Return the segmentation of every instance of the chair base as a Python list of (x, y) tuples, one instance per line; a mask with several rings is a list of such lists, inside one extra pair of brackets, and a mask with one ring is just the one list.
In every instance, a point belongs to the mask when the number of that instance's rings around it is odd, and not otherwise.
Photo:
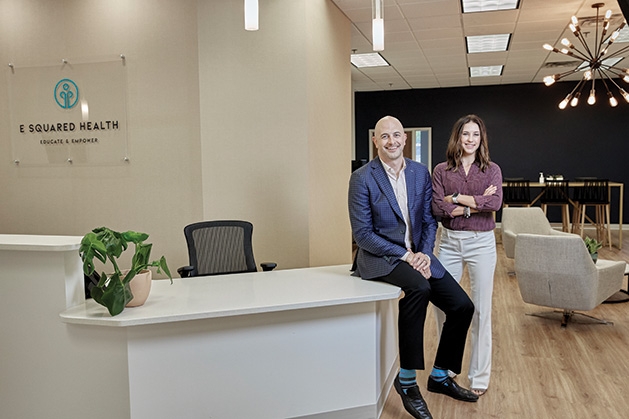
[[(534, 313), (527, 313), (527, 315), (532, 316), (544, 318), (552, 320), (556, 320), (558, 316), (556, 314), (561, 314), (561, 328), (566, 328), (569, 322), (584, 324), (598, 324), (613, 325), (613, 322), (602, 319), (579, 312), (574, 311), (565, 309), (566, 310), (562, 310), (546, 311)], [(577, 321), (575, 317), (577, 315), (586, 321)]]

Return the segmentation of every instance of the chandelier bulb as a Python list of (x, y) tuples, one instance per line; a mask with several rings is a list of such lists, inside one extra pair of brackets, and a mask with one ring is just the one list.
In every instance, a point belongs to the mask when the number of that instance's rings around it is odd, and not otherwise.
[(596, 90), (592, 89), (588, 98), (587, 103), (590, 105), (592, 105), (596, 103), (595, 91)]
[(585, 71), (583, 77), (586, 80), (591, 80), (592, 76), (592, 71), (588, 69), (588, 70)]
[(576, 26), (578, 26), (578, 21), (577, 17), (573, 15), (571, 18), (572, 24)]
[(627, 102), (629, 103), (629, 93), (627, 93), (624, 89), (620, 88), (619, 91), (620, 93)]
[(616, 107), (618, 104), (618, 103), (617, 99), (613, 96), (611, 92), (608, 92), (609, 102), (612, 107)]
[(629, 75), (625, 75), (623, 78), (623, 82), (624, 81), (628, 83), (629, 83)]
[(615, 41), (618, 36), (619, 36), (620, 32), (621, 31), (617, 30), (613, 32), (609, 39), (608, 43), (611, 44)]
[(608, 31), (610, 24), (610, 23), (608, 20), (604, 22), (603, 29), (603, 33), (606, 33)]
[(578, 105), (580, 94), (580, 92), (577, 92), (570, 102), (571, 107), (576, 107)]
[(557, 75), (551, 75), (553, 76), (548, 76), (544, 77), (543, 81), (546, 86), (549, 86), (555, 83)]
[(561, 41), (561, 43), (565, 46), (569, 48), (573, 48), (573, 44), (566, 38), (563, 38)]
[(565, 109), (573, 95), (569, 94), (558, 104), (559, 109)]
[(608, 10), (607, 11), (605, 15), (605, 20), (609, 20), (612, 14), (612, 10), (610, 9)]

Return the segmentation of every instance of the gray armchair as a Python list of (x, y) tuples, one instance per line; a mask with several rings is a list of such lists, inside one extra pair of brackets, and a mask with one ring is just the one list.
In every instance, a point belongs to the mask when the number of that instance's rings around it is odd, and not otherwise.
[(571, 235), (570, 233), (554, 230), (540, 207), (508, 207), (502, 209), (501, 229), (502, 231), (502, 241), (506, 256), (512, 259), (514, 259), (516, 238), (518, 234), (523, 233), (545, 235), (553, 235), (560, 236)]
[[(574, 314), (579, 314), (594, 319), (581, 313), (575, 313), (575, 310), (587, 311), (593, 309), (619, 290), (622, 286), (626, 263), (622, 261), (611, 261), (598, 259), (597, 264), (594, 263), (581, 238), (577, 235), (539, 235), (522, 233), (517, 235), (515, 249), (515, 269), (522, 299), (527, 303), (559, 309), (563, 311), (562, 327), (565, 327)], [(596, 319), (599, 323), (609, 323), (603, 320)]]

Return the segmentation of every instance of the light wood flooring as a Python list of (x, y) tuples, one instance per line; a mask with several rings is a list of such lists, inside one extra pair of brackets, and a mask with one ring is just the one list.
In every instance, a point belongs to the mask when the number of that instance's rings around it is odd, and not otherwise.
[[(498, 261), (495, 277), (493, 304), (493, 349), (492, 376), (488, 391), (475, 403), (460, 402), (439, 394), (430, 393), (425, 389), (429, 371), (418, 371), (419, 387), (435, 419), (454, 418), (541, 419), (629, 418), (629, 303), (603, 304), (587, 314), (612, 321), (614, 325), (599, 325), (571, 322), (565, 330), (560, 327), (560, 314), (553, 320), (527, 315), (550, 309), (527, 304), (522, 301), (515, 276), (507, 274), (513, 270), (513, 261), (505, 257), (497, 229), (498, 246)], [(381, 419), (412, 418), (404, 409), (397, 393), (393, 389), (386, 400)], [(432, 365), (437, 343), (435, 322), (431, 306), (429, 308), (425, 332), (427, 367)], [(622, 250), (604, 248), (599, 253), (599, 258), (629, 261), (629, 239), (625, 238)], [(468, 387), (467, 371), (469, 352), (469, 346), (464, 361), (463, 373), (456, 379), (461, 385)], [(461, 284), (469, 291), (469, 280), (465, 274)], [(622, 288), (627, 289), (626, 277)], [(627, 296), (618, 292), (617, 296)]]

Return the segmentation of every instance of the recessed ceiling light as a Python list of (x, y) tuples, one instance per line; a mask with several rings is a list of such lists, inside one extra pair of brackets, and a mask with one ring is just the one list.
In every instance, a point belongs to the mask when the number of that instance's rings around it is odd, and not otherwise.
[(483, 66), (469, 67), (470, 77), (481, 77), (498, 76), (502, 76), (503, 65), (498, 65), (494, 66)]
[(374, 67), (389, 66), (389, 63), (378, 53), (366, 53), (362, 54), (351, 54), (351, 62), (355, 67), (359, 68), (370, 67)]
[(517, 9), (519, 5), (519, 0), (462, 0), (462, 5), (463, 13), (468, 13), (488, 11), (504, 10), (508, 10)]
[(470, 53), (492, 52), (499, 51), (507, 51), (511, 34), (497, 34), (493, 35), (466, 36), (467, 52)]

